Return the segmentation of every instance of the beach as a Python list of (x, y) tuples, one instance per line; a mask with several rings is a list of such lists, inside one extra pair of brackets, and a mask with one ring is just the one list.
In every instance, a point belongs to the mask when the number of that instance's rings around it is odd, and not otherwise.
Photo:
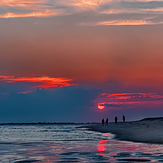
[(99, 124), (87, 126), (89, 130), (105, 133), (110, 133), (114, 134), (116, 139), (121, 140), (131, 141), (135, 142), (154, 143), (159, 144), (163, 144), (163, 117), (158, 117), (160, 118), (146, 118), (142, 120), (137, 121), (125, 122), (119, 122), (116, 124), (113, 122), (109, 123), (108, 125), (104, 124), (104, 126), (101, 124)]
[[(21, 163), (29, 162), (46, 163), (44, 162), (53, 163), (70, 162), (103, 163), (132, 162), (163, 162), (163, 144), (154, 144), (126, 141), (115, 139), (114, 135), (109, 133), (102, 133), (104, 132), (108, 132), (107, 126), (103, 126), (100, 124), (93, 124), (95, 125), (85, 124), (83, 127), (83, 124), (48, 124), (7, 124), (0, 125), (0, 162), (4, 162)], [(88, 130), (87, 126), (92, 128), (94, 125), (94, 130), (104, 129), (99, 132)], [(118, 123), (116, 127), (129, 124), (127, 123)], [(114, 126), (114, 123), (110, 123), (108, 127)]]

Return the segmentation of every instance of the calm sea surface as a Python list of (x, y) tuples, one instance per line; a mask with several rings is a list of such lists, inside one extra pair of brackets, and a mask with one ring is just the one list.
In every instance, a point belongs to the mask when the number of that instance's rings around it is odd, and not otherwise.
[(129, 142), (125, 141), (121, 141), (115, 140), (113, 135), (104, 133), (106, 134), (90, 131), (88, 131), (84, 128), (79, 128), (83, 125), (56, 125), (58, 124), (50, 125), (45, 124), (43, 125), (4, 125), (0, 126), (0, 162), (5, 163), (28, 163), (32, 162), (43, 163), (51, 163), (55, 162), (59, 163), (78, 162), (93, 162), (97, 163), (104, 162), (109, 162), (113, 163), (122, 162), (163, 162), (163, 145), (152, 144), (138, 143)]

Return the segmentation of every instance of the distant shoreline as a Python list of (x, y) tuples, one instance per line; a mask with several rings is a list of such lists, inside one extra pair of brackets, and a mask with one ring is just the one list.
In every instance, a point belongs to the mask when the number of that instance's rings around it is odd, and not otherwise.
[(92, 122), (92, 123), (84, 123), (64, 122), (52, 122), (54, 123), (48, 122), (26, 123), (0, 123), (0, 126), (5, 125), (83, 125), (81, 126), (88, 129), (88, 130), (105, 133), (110, 133), (115, 135), (115, 139), (129, 141), (137, 142), (148, 143), (163, 144), (163, 117), (159, 117), (155, 118), (146, 118), (138, 121), (120, 122), (119, 121), (116, 125), (114, 122), (110, 122), (107, 126), (105, 123), (104, 127), (101, 123)]
[(71, 125), (72, 124), (77, 125), (82, 124), (80, 125), (93, 124), (101, 124), (96, 122), (88, 123), (90, 122), (85, 123), (81, 123), (67, 122), (52, 122), (54, 123), (50, 122), (38, 122), (34, 123), (30, 122), (32, 123), (0, 123), (0, 125), (52, 125), (56, 124), (59, 125), (70, 124)]
[(112, 122), (110, 122), (107, 126), (105, 123), (104, 127), (102, 124), (95, 124), (87, 126), (85, 127), (88, 128), (90, 130), (98, 132), (114, 134), (116, 139), (121, 140), (137, 142), (150, 143), (163, 144), (163, 117), (159, 117), (157, 118), (146, 118), (138, 121), (124, 122), (120, 122), (116, 124)]

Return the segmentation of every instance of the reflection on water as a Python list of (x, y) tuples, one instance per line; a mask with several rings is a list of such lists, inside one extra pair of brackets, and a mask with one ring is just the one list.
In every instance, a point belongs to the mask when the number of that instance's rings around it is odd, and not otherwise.
[[(0, 130), (2, 137), (4, 133), (8, 139), (1, 139), (0, 144), (0, 162), (28, 163), (31, 162), (43, 163), (64, 162), (109, 162), (113, 163), (122, 162), (163, 162), (163, 145), (152, 144), (136, 143), (131, 142), (114, 140), (112, 134), (104, 134), (88, 131), (85, 130), (76, 126), (31, 126), (31, 130), (32, 128), (36, 129), (31, 131), (29, 137), (28, 133), (25, 137), (26, 130), (29, 132), (29, 126), (16, 128), (12, 130), (11, 126), (8, 126), (8, 129), (1, 127)], [(14, 137), (7, 132), (13, 133), (15, 129), (16, 135), (17, 133), (17, 138), (11, 138)], [(57, 135), (61, 135), (64, 136), (65, 140), (60, 140)], [(46, 135), (39, 137), (39, 136), (43, 131), (46, 132)], [(56, 132), (55, 130), (60, 130), (60, 132)], [(69, 130), (69, 132), (65, 132), (65, 130)], [(53, 141), (51, 134), (53, 134)], [(20, 132), (25, 131), (22, 133)], [(92, 136), (94, 139), (93, 141)]]
[(105, 150), (105, 145), (103, 144), (106, 144), (107, 140), (101, 140), (97, 143), (99, 144), (98, 147), (98, 151), (100, 152), (104, 152)]

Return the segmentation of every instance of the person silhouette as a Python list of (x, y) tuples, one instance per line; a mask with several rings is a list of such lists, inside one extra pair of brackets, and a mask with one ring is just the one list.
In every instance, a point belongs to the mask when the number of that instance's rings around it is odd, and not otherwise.
[(125, 122), (125, 116), (123, 114), (123, 122)]
[(106, 124), (108, 125), (108, 117), (106, 120)]
[(102, 124), (104, 127), (104, 119), (102, 119)]
[(115, 124), (116, 124), (118, 119), (116, 115), (115, 120)]

